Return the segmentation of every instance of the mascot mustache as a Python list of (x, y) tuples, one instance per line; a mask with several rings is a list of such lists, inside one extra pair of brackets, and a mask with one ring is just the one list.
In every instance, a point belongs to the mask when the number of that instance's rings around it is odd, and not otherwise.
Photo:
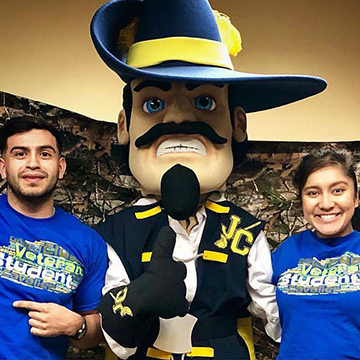
[(139, 148), (139, 147), (147, 145), (152, 143), (160, 137), (164, 135), (181, 134), (190, 135), (194, 134), (203, 136), (210, 140), (212, 143), (221, 145), (226, 143), (227, 139), (222, 137), (216, 133), (211, 126), (206, 123), (202, 122), (194, 122), (186, 121), (178, 124), (174, 122), (157, 124), (154, 126), (144, 134), (137, 138), (135, 142), (135, 146)]

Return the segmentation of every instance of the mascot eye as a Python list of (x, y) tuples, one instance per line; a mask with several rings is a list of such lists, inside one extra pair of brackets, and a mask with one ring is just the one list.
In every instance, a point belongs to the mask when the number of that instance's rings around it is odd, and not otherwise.
[(203, 95), (194, 99), (194, 104), (197, 109), (207, 111), (212, 111), (216, 109), (216, 103), (215, 101), (212, 97)]
[(143, 110), (147, 113), (154, 113), (162, 110), (165, 106), (165, 101), (161, 99), (157, 98), (153, 98), (144, 102), (143, 106)]

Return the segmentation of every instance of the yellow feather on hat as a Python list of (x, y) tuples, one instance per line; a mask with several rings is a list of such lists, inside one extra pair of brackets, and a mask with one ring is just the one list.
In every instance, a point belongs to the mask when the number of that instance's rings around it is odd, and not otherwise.
[(137, 30), (138, 26), (138, 22), (139, 18), (135, 16), (130, 22), (130, 23), (120, 30), (118, 38), (117, 47), (119, 54), (128, 52), (129, 48), (134, 44)]
[[(227, 46), (230, 55), (235, 56), (242, 50), (242, 41), (240, 33), (236, 28), (231, 22), (228, 16), (216, 10), (213, 10), (219, 30), (222, 42)], [(129, 24), (120, 30), (118, 40), (117, 47), (120, 53), (127, 52), (133, 43), (134, 45), (138, 22), (139, 18), (137, 17), (132, 19)]]
[(222, 41), (227, 47), (230, 55), (235, 56), (242, 50), (242, 41), (240, 33), (236, 28), (231, 22), (228, 16), (216, 10), (213, 10), (217, 23)]

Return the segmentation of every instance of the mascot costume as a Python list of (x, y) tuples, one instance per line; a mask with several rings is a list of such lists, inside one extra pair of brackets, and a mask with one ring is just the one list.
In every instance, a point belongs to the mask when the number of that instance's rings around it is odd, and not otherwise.
[(246, 113), (273, 108), (311, 96), (325, 89), (326, 84), (323, 79), (308, 76), (260, 75), (234, 71), (230, 57), (242, 49), (240, 35), (227, 16), (211, 9), (207, 0), (113, 0), (102, 6), (92, 20), (91, 33), (94, 44), (103, 61), (127, 83), (124, 89), (124, 109), (119, 113), (118, 134), (120, 144), (129, 146), (129, 168), (140, 186), (143, 197), (132, 206), (105, 220), (97, 229), (108, 243), (109, 266), (100, 311), (104, 335), (112, 351), (121, 359), (254, 359), (249, 311), (264, 319), (266, 332), (276, 340), (280, 337), (274, 287), (270, 283), (272, 269), (269, 248), (263, 232), (263, 223), (242, 209), (225, 200), (222, 194), (229, 174), (244, 155), (246, 146)]

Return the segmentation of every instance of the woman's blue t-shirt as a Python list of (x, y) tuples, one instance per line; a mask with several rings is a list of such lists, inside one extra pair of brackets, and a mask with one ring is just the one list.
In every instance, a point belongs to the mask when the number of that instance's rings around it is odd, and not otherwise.
[(360, 314), (359, 310), (360, 298), (360, 232), (354, 231), (349, 235), (339, 238), (324, 239), (317, 237), (315, 233), (308, 230), (287, 239), (272, 255), (273, 269), (273, 282), (277, 287), (276, 293), (282, 329), (282, 339), (277, 360), (287, 360), (291, 359), (304, 360), (333, 360), (360, 359)]

